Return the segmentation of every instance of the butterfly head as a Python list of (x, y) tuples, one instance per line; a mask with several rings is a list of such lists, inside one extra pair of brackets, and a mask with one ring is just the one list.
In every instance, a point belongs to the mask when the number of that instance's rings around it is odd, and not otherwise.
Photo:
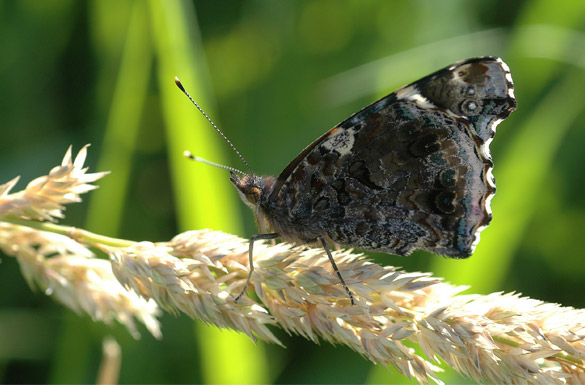
[(254, 210), (261, 198), (265, 183), (265, 178), (254, 175), (245, 175), (241, 176), (232, 171), (230, 173), (230, 180), (237, 190), (243, 202)]

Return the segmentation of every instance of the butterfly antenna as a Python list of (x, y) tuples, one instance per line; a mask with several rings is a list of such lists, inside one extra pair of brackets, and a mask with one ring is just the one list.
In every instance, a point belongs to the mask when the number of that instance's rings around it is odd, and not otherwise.
[[(235, 152), (245, 165), (249, 171), (251, 175), (255, 175), (251, 168), (245, 159), (232, 143), (225, 135), (216, 125), (212, 120), (193, 99), (183, 86), (178, 77), (175, 77), (174, 81), (178, 87), (189, 99), (204, 116), (229, 145)], [(205, 160), (201, 158), (195, 157), (191, 154), (191, 156), (187, 156), (187, 154), (184, 154), (188, 157), (194, 160), (214, 166), (227, 169), (241, 173), (247, 175), (239, 170), (213, 163)]]
[(192, 160), (206, 164), (211, 166), (220, 168), (224, 169), (241, 174), (242, 175), (246, 176), (248, 175), (244, 172), (238, 169), (231, 167), (212, 162), (194, 155), (189, 151), (185, 151), (184, 156)]

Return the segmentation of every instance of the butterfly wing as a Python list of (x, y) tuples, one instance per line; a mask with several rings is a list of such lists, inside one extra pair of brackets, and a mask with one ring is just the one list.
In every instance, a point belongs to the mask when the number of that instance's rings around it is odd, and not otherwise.
[(483, 57), (457, 63), (404, 87), (366, 107), (332, 129), (310, 145), (290, 163), (278, 177), (267, 198), (261, 205), (276, 231), (286, 239), (309, 241), (321, 234), (340, 244), (406, 256), (416, 248), (456, 258), (468, 257), (479, 240), (479, 233), (491, 220), (490, 201), (496, 190), (491, 172), (492, 164), (488, 146), (495, 132), (495, 126), (516, 108), (512, 81), (507, 65), (497, 58)]

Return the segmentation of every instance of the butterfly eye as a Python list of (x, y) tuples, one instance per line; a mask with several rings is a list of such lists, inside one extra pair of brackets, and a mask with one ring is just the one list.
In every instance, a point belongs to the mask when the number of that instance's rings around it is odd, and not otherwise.
[(250, 203), (256, 204), (259, 200), (260, 196), (260, 189), (255, 186), (248, 189), (245, 194), (247, 199)]

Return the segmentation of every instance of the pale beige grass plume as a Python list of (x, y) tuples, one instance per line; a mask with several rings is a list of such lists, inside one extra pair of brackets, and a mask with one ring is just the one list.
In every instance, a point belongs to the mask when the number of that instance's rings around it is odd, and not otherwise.
[[(17, 258), (24, 276), (32, 287), (38, 287), (69, 308), (106, 323), (116, 320), (126, 326), (134, 337), (138, 337), (135, 320), (141, 321), (155, 337), (161, 337), (157, 317), (161, 310), (186, 314), (207, 323), (240, 331), (253, 338), (281, 344), (271, 330), (276, 327), (312, 340), (346, 345), (375, 363), (393, 367), (418, 383), (441, 382), (437, 376), (441, 361), (479, 382), (515, 384), (585, 384), (585, 311), (522, 297), (516, 294), (460, 295), (465, 288), (451, 285), (426, 273), (408, 273), (389, 266), (381, 266), (347, 250), (333, 253), (338, 266), (354, 294), (357, 304), (353, 306), (332, 270), (324, 250), (303, 248), (285, 244), (270, 245), (257, 243), (255, 249), (256, 268), (248, 294), (235, 304), (233, 300), (243, 286), (247, 276), (247, 240), (216, 231), (200, 230), (181, 233), (168, 242), (134, 242), (106, 237), (50, 222), (63, 217), (63, 205), (80, 201), (80, 194), (95, 188), (92, 184), (106, 173), (88, 174), (83, 166), (87, 149), (86, 145), (73, 160), (69, 149), (61, 165), (31, 183), (22, 191), (9, 194), (17, 179), (0, 186), (0, 246), (5, 254)], [(91, 249), (107, 253), (109, 260), (98, 258)], [(419, 346), (424, 355), (417, 355), (414, 346)]]

